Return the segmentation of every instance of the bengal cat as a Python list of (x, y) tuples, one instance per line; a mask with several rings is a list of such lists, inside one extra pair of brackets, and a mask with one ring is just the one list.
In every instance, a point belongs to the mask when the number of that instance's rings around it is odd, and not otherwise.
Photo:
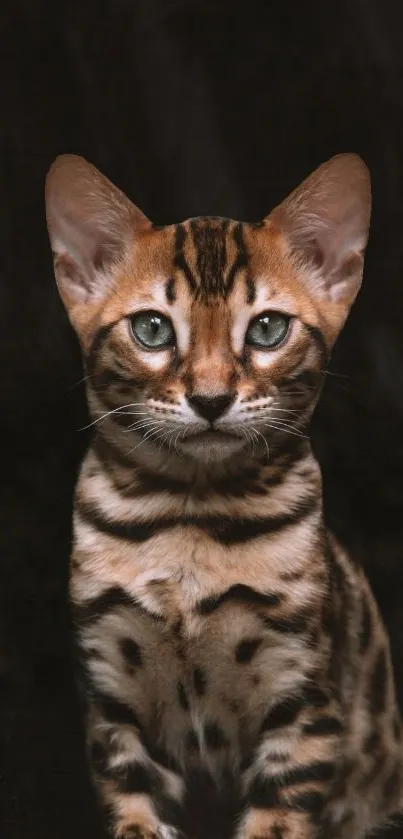
[(324, 528), (320, 469), (310, 448), (308, 431), (329, 354), (360, 287), (370, 218), (370, 180), (366, 166), (356, 155), (339, 155), (324, 164), (261, 223), (247, 224), (219, 218), (198, 218), (158, 229), (118, 189), (82, 158), (68, 155), (57, 158), (48, 175), (46, 195), (48, 225), (59, 291), (82, 346), (89, 406), (95, 433), (80, 473), (75, 498), (71, 593), (88, 724), (88, 745), (94, 778), (114, 839), (173, 839), (178, 836), (250, 839), (360, 839), (401, 807), (403, 786), (401, 730), (387, 636), (365, 576)]

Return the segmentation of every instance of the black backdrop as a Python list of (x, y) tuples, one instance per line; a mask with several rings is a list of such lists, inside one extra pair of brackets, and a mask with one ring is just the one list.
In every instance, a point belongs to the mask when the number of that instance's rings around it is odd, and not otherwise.
[(2, 0), (0, 15), (0, 395), (1, 482), (0, 525), (0, 836), (4, 839), (101, 839), (83, 758), (82, 737), (71, 673), (66, 593), (72, 487), (78, 462), (86, 443), (84, 397), (77, 346), (55, 291), (44, 221), (43, 182), (49, 164), (57, 153), (71, 151), (88, 157), (125, 191), (157, 223), (205, 213), (257, 220), (324, 159), (340, 151), (357, 151), (367, 160), (373, 176), (374, 208), (371, 240), (363, 290), (334, 356), (316, 423), (315, 441), (324, 472), (328, 519), (351, 548), (363, 557), (391, 632), (399, 688), (403, 700), (403, 618), (401, 614), (403, 533), (403, 290), (403, 182), (403, 13), (401, 0), (298, 0), (286, 3), (251, 0)]

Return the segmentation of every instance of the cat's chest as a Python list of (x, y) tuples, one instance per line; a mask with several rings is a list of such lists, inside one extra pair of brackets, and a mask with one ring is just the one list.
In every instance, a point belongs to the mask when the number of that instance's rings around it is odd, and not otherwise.
[[(213, 774), (238, 767), (255, 745), (265, 716), (276, 702), (295, 694), (315, 665), (315, 654), (308, 640), (306, 631), (315, 601), (318, 585), (313, 578), (300, 572), (301, 551), (293, 552), (293, 542), (297, 537), (299, 550), (304, 543), (304, 532), (280, 533), (230, 546), (218, 543), (195, 527), (177, 527), (137, 545), (113, 541), (102, 534), (93, 535), (81, 529), (79, 542), (84, 560), (72, 571), (71, 590), (75, 603), (88, 598), (88, 590), (99, 590), (101, 608), (93, 607), (97, 617), (84, 628), (83, 646), (89, 650), (89, 664), (93, 680), (102, 692), (114, 696), (134, 710), (146, 734), (147, 742), (164, 750), (184, 767), (205, 766)], [(296, 580), (284, 582), (283, 575), (297, 571)]]
[[(275, 616), (278, 612), (276, 595), (260, 592), (244, 583), (234, 583), (219, 594), (199, 600), (197, 607), (189, 608), (189, 580), (179, 582), (153, 579), (136, 603), (119, 605), (85, 632), (85, 644), (95, 655), (90, 661), (93, 677), (103, 691), (111, 693), (135, 709), (151, 743), (163, 749), (184, 767), (206, 766), (213, 774), (237, 767), (254, 746), (263, 720), (273, 703), (294, 693), (302, 683), (313, 659), (304, 635)], [(170, 611), (162, 607), (170, 603)]]

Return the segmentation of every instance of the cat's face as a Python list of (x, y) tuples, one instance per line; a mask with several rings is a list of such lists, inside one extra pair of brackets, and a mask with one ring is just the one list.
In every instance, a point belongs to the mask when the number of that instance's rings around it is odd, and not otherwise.
[[(329, 211), (321, 180), (320, 200), (325, 201), (322, 217), (303, 205), (303, 197), (318, 201), (311, 179), (259, 226), (206, 217), (156, 230), (122, 194), (80, 158), (58, 159), (48, 181), (48, 221), (55, 258), (55, 271), (62, 296), (81, 341), (86, 362), (89, 401), (95, 422), (107, 414), (133, 441), (133, 447), (145, 442), (194, 459), (222, 460), (244, 449), (251, 453), (269, 452), (272, 441), (301, 434), (315, 404), (326, 359), (360, 284), (369, 219), (369, 182), (364, 164), (352, 155), (331, 160), (343, 162), (358, 183), (344, 213), (337, 209), (333, 239), (325, 225)], [(334, 204), (335, 183), (339, 203), (347, 203), (334, 175), (327, 178)], [(316, 230), (307, 229), (308, 221), (316, 217)]]
[[(148, 439), (194, 456), (224, 457), (244, 447), (259, 449), (278, 434), (296, 435), (314, 400), (319, 377), (326, 355), (326, 340), (322, 336), (320, 314), (298, 283), (273, 233), (265, 229), (214, 219), (201, 219), (139, 235), (131, 258), (116, 270), (116, 290), (104, 304), (84, 338), (96, 347), (89, 353), (88, 370), (94, 418), (115, 409), (119, 423)], [(108, 329), (97, 342), (98, 329), (105, 325)]]

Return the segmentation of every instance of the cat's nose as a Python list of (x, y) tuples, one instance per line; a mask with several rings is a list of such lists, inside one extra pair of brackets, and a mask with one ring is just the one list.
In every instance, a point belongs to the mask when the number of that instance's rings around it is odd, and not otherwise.
[(199, 416), (211, 422), (215, 421), (217, 419), (227, 410), (236, 397), (233, 394), (225, 393), (211, 397), (202, 395), (193, 395), (187, 397), (189, 403)]

